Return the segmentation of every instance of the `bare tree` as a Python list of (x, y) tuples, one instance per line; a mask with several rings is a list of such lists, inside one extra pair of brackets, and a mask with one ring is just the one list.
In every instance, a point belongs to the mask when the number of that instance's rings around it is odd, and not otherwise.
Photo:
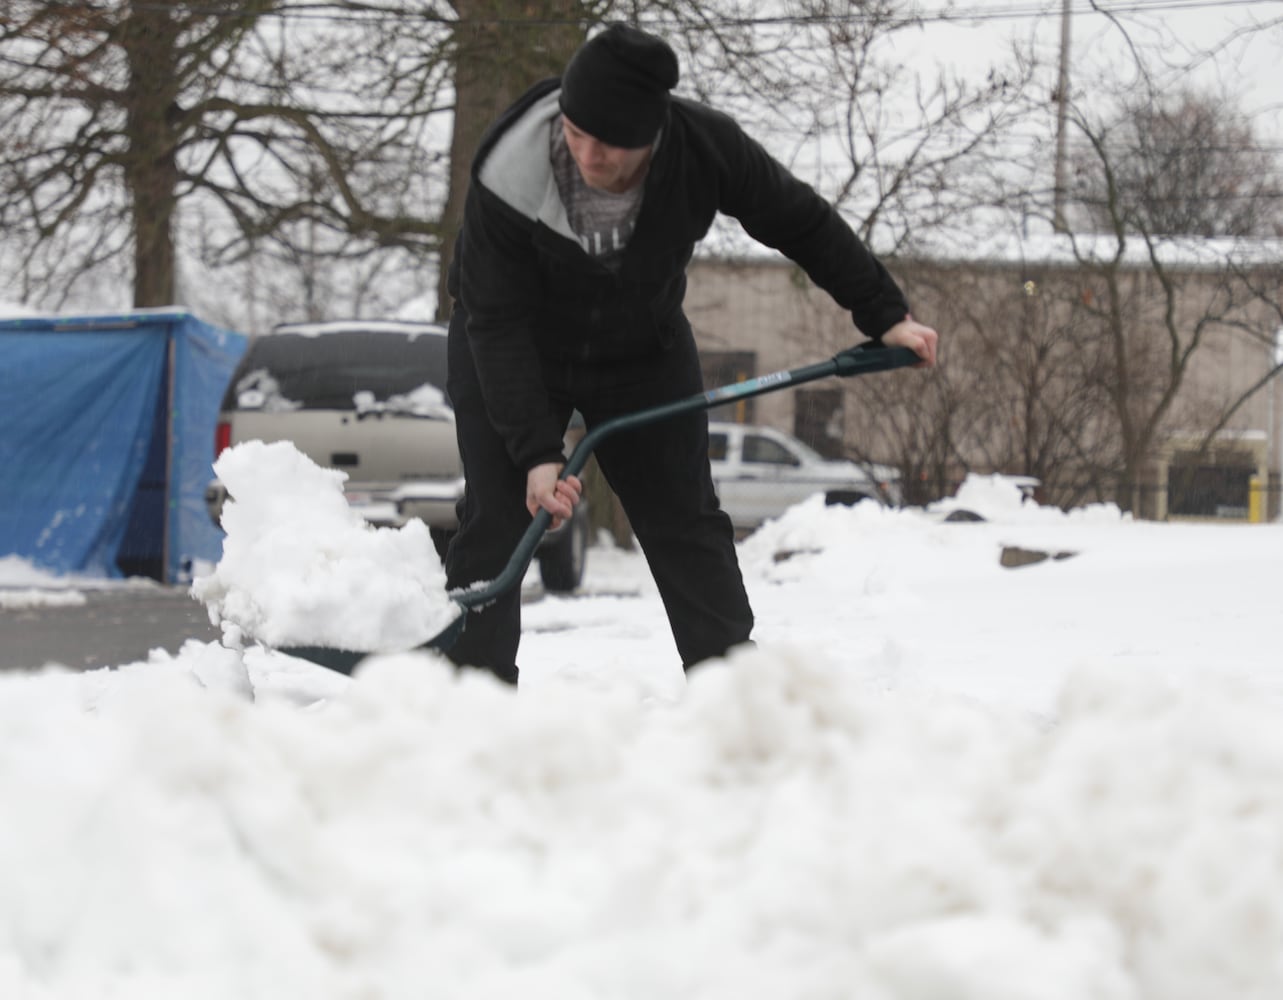
[[(1262, 340), (1276, 329), (1283, 269), (1258, 254), (1245, 264), (1243, 241), (1206, 239), (1210, 236), (1254, 237), (1276, 233), (1278, 179), (1272, 159), (1229, 105), (1176, 91), (1136, 43), (1129, 46), (1134, 64), (1118, 90), (1125, 98), (1102, 110), (1102, 78), (1094, 78), (1090, 102), (1076, 92), (1061, 95), (1078, 152), (1074, 161), (1079, 197), (1070, 233), (1050, 239), (1056, 209), (1051, 185), (1031, 183), (1015, 166), (992, 173), (995, 192), (1012, 191), (1012, 200), (994, 199), (993, 207), (1023, 220), (1022, 234), (955, 268), (909, 260), (902, 264), (913, 299), (948, 332), (941, 370), (925, 391), (898, 380), (859, 390), (884, 394), (870, 407), (883, 429), (903, 440), (898, 448), (908, 476), (936, 462), (942, 484), (970, 469), (1030, 474), (1042, 479), (1048, 498), (1063, 504), (1110, 499), (1138, 513), (1153, 509), (1151, 489), (1162, 484), (1154, 465), (1175, 432), (1201, 428), (1205, 449), (1273, 375), (1226, 378), (1233, 390), (1192, 400), (1210, 365), (1228, 366), (1233, 337)], [(946, 441), (933, 445), (905, 431), (907, 413), (944, 423)]]
[(433, 250), (439, 236), (432, 209), (434, 168), (423, 139), (449, 77), (445, 61), (398, 43), (384, 22), (341, 4), (296, 4), (289, 0), (216, 1), (193, 5), (173, 0), (127, 0), (109, 5), (53, 4), (15, 0), (0, 10), (0, 221), (19, 250), (6, 264), (17, 271), (28, 290), (67, 288), (88, 271), (128, 254), (135, 306), (168, 305), (176, 298), (176, 231), (180, 205), (219, 219), (221, 225), (202, 247), (216, 264), (268, 245), (349, 259), (385, 246)]
[(632, 17), (670, 38), (683, 54), (684, 91), (733, 115), (770, 151), (838, 207), (866, 240), (873, 241), (884, 256), (905, 250), (930, 231), (957, 224), (964, 212), (992, 201), (983, 164), (1001, 157), (1000, 137), (1028, 110), (1018, 100), (1031, 70), (1018, 62), (978, 83), (963, 82), (940, 67), (902, 58), (926, 23), (922, 9), (898, 0), (788, 0), (767, 4), (745, 0), (641, 0), (613, 5), (612, 14)]
[(963, 389), (965, 422), (956, 424), (952, 443), (959, 469), (1027, 475), (1039, 478), (1045, 499), (1066, 505), (1105, 497), (1103, 485), (1083, 472), (1107, 463), (1112, 450), (1095, 425), (1107, 399), (1082, 347), (1086, 323), (1078, 308), (1081, 289), (1076, 268), (1055, 268), (1035, 260), (1016, 260), (983, 266), (918, 263), (909, 269), (909, 285), (925, 307), (950, 316), (948, 354), (961, 363), (949, 364), (949, 381)]
[(452, 0), (450, 5), (456, 14), (450, 51), (455, 95), (449, 151), (449, 192), (439, 219), (441, 242), (438, 258), (437, 315), (443, 320), (448, 314), (447, 274), (453, 254), (454, 239), (461, 223), (471, 164), (484, 130), (521, 92), (542, 78), (559, 75), (569, 57), (585, 38), (585, 23), (596, 19), (601, 5), (581, 0)]
[[(1075, 162), (1075, 197), (1093, 227), (1111, 232), (1119, 221), (1128, 229), (1157, 236), (1244, 237), (1276, 236), (1283, 232), (1283, 215), (1278, 206), (1283, 187), (1275, 156), (1264, 147), (1227, 97), (1187, 90), (1173, 94), (1146, 92), (1128, 95), (1112, 119), (1094, 124)], [(1101, 170), (1101, 157), (1108, 157), (1110, 171)]]
[[(104, 6), (15, 0), (0, 11), (0, 211), (13, 255), (4, 262), (27, 291), (53, 302), (114, 261), (127, 261), (136, 304), (166, 304), (182, 294), (176, 286), (180, 249), (188, 247), (203, 267), (240, 266), (259, 283), (262, 263), (297, 269), (303, 310), (327, 308), (326, 292), (350, 274), (388, 270), (362, 262), (399, 253), (410, 266), (436, 263), (443, 283), (473, 152), (483, 129), (522, 88), (559, 70), (591, 25), (603, 19), (633, 20), (670, 37), (684, 55), (683, 90), (733, 112), (868, 231), (885, 222), (899, 240), (912, 229), (907, 215), (939, 200), (963, 172), (945, 176), (973, 147), (981, 109), (994, 92), (920, 91), (910, 98), (932, 117), (915, 131), (901, 127), (885, 96), (913, 81), (874, 56), (875, 41), (918, 23), (893, 1), (796, 0), (766, 7), (737, 0), (697, 3), (687, 0), (260, 0), (190, 4), (172, 0), (124, 0)], [(808, 149), (839, 137), (840, 153), (812, 157)], [(925, 138), (947, 128), (955, 131), (944, 145)]]
[[(1097, 179), (1090, 210), (1101, 232), (1088, 236), (1070, 235), (1071, 253), (1081, 272), (1085, 290), (1078, 308), (1091, 334), (1082, 341), (1082, 357), (1090, 359), (1110, 402), (1111, 434), (1116, 440), (1119, 499), (1127, 509), (1142, 511), (1146, 471), (1199, 357), (1219, 334), (1245, 324), (1252, 309), (1277, 301), (1281, 271), (1255, 288), (1243, 279), (1234, 242), (1171, 238), (1173, 233), (1192, 236), (1250, 235), (1256, 222), (1242, 210), (1255, 206), (1255, 221), (1267, 218), (1274, 208), (1258, 182), (1274, 188), (1255, 145), (1213, 121), (1205, 106), (1186, 100), (1179, 115), (1164, 113), (1162, 93), (1150, 92), (1143, 111), (1123, 133), (1143, 137), (1137, 142), (1118, 142), (1117, 119), (1103, 118), (1078, 105), (1069, 115), (1088, 152), (1079, 157), (1084, 173)], [(1204, 413), (1201, 418), (1209, 425), (1222, 424), (1228, 414)], [(1201, 135), (1187, 131), (1194, 122), (1205, 130)], [(1129, 107), (1137, 107), (1134, 89)], [(1247, 388), (1244, 399), (1260, 386)]]

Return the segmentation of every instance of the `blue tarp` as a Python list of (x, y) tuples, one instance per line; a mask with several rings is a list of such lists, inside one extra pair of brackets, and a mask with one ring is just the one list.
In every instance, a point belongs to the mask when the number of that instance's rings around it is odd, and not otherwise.
[(108, 317), (35, 317), (0, 321), (0, 555), (16, 554), (49, 571), (100, 576), (147, 575), (170, 582), (189, 581), (194, 560), (218, 560), (222, 534), (205, 513), (203, 494), (212, 474), (213, 440), (220, 398), (247, 341), (242, 334), (216, 328), (182, 311), (142, 311)]

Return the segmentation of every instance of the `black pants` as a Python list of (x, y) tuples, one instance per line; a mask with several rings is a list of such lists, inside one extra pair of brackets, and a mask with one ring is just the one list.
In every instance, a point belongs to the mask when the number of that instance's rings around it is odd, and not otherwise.
[[(682, 663), (687, 668), (748, 640), (754, 622), (738, 564), (731, 521), (718, 505), (708, 462), (707, 415), (696, 412), (613, 434), (593, 452), (604, 475), (619, 498), (658, 587)], [(450, 365), (448, 389), (454, 407), (467, 487), (460, 508), (460, 525), (446, 555), (447, 585), (452, 589), (499, 575), (531, 520), (525, 505), (526, 472), (512, 463), (503, 442), (488, 419), (466, 339), (463, 311), (456, 308), (450, 327)], [(555, 405), (564, 410), (566, 421), (577, 408), (590, 428), (612, 417), (696, 394), (703, 388), (696, 349), (689, 335), (667, 350), (640, 361), (607, 366), (551, 365), (543, 373)], [(464, 631), (448, 654), (457, 664), (484, 667), (515, 684), (521, 624), (519, 587), (482, 610), (469, 612)]]

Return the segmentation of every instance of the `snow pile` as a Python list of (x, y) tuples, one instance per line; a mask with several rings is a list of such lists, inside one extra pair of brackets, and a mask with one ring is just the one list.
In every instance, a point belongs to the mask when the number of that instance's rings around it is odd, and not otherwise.
[(37, 566), (28, 559), (14, 554), (0, 556), (0, 610), (19, 610), (44, 607), (72, 607), (84, 605), (87, 601), (84, 589), (99, 589), (110, 584), (108, 580), (74, 575), (59, 576)]
[(0, 589), (0, 609), (17, 610), (41, 607), (78, 607), (87, 604), (87, 598), (83, 592), (63, 589), (48, 591), (36, 588), (20, 589)]
[[(656, 592), (638, 552), (597, 550), (583, 593), (528, 604), (519, 690), (425, 652), (371, 656), (351, 680), (268, 649), (188, 642), (178, 655), (91, 673), (0, 674), (0, 798), (8, 805), (0, 851), (22, 863), (0, 866), (0, 997), (22, 1000), (493, 998), (530, 994), (577, 1000), (749, 1000), (800, 997), (894, 1000), (1192, 1000), (1283, 997), (1283, 740), (1277, 593), (1283, 526), (1136, 524), (1110, 510), (1064, 513), (1019, 503), (995, 481), (966, 497), (986, 520), (951, 524), (934, 511), (802, 504), (740, 546), (759, 644), (682, 677)], [(225, 559), (199, 585), (246, 626), (345, 639), (400, 601), (411, 610), (425, 601), (421, 567), (438, 568), (426, 538), (369, 529), (343, 503), (340, 474), (319, 471), (288, 446), (246, 445), (227, 453), (217, 471), (233, 491)], [(1075, 558), (1004, 569), (1001, 550), (1038, 542), (1076, 551)]]
[[(985, 521), (947, 522), (936, 511), (892, 510), (867, 502), (853, 508), (825, 507), (818, 497), (767, 525), (740, 545), (740, 557), (757, 620), (754, 636), (762, 645), (804, 638), (818, 649), (840, 651), (844, 663), (871, 682), (894, 688), (919, 688), (981, 697), (985, 702), (1052, 717), (1065, 678), (1104, 659), (1139, 677), (1243, 676), (1278, 685), (1278, 566), (1283, 564), (1283, 525), (1136, 523), (1110, 505), (1066, 512), (1015, 501), (998, 488), (994, 502), (972, 504)], [(1010, 569), (1002, 564), (1005, 550), (1012, 548), (1073, 556)], [(663, 611), (657, 611), (656, 628), (664, 628)]]
[(37, 566), (28, 559), (14, 554), (0, 556), (0, 586), (11, 587), (24, 587), (50, 589), (64, 589), (77, 578), (57, 575)]
[(945, 498), (930, 505), (928, 511), (944, 515), (959, 511), (971, 512), (984, 520), (1012, 524), (1042, 524), (1068, 521), (1103, 524), (1132, 519), (1113, 503), (1095, 503), (1069, 511), (1039, 504), (1021, 488), (1021, 481), (1035, 482), (1024, 477), (1011, 477), (1000, 474), (986, 475), (969, 474), (953, 497)]
[[(970, 517), (933, 533), (940, 537), (955, 537), (971, 523), (995, 525), (1019, 530), (1007, 531), (1008, 536), (1028, 541), (1041, 537), (1057, 539), (1055, 530), (1082, 527), (1107, 528), (1131, 521), (1115, 504), (1095, 504), (1067, 512), (1040, 504), (1025, 495), (1012, 477), (969, 475), (954, 496), (934, 503), (928, 509), (893, 510), (867, 500), (851, 508), (825, 505), (823, 497), (818, 494), (785, 512), (782, 516), (767, 523), (743, 543), (742, 552), (746, 562), (778, 562), (799, 553), (839, 550), (876, 541), (877, 537), (891, 532), (897, 542), (924, 535), (924, 521), (931, 526), (944, 521), (952, 514), (963, 511)], [(1041, 535), (1028, 529), (1051, 528)]]
[(669, 707), (568, 683), (520, 693), (423, 653), (375, 658), (342, 693), (309, 711), (207, 691), (156, 664), (86, 675), (0, 676), (0, 797), (21, 807), (0, 831), (4, 854), (24, 862), (0, 868), (0, 995), (22, 998), (433, 997), (704, 998), (867, 997), (877, 1000), (1122, 1000), (1276, 996), (1283, 990), (1283, 870), (1276, 839), (1283, 822), (1283, 739), (1277, 703), (1221, 683), (1149, 683), (1107, 668), (1078, 675), (1049, 727), (963, 699), (877, 690), (802, 646), (744, 653), (694, 675), (683, 702)]
[(273, 646), (320, 645), (359, 650), (389, 650), (417, 646), (445, 630), (461, 611), (446, 593), (444, 572), (426, 526), (416, 520), (399, 529), (374, 528), (348, 507), (342, 491), (345, 473), (320, 468), (288, 442), (249, 441), (224, 451), (215, 464), (215, 472), (231, 494), (221, 517), (226, 534), (222, 557), (212, 573), (195, 579), (192, 595), (208, 605), (213, 622), (222, 626), (227, 643), (236, 646), (247, 636)]

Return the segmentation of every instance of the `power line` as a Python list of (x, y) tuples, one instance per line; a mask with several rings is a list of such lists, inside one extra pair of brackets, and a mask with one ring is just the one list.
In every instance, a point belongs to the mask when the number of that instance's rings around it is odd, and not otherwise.
[[(214, 3), (166, 3), (134, 0), (127, 9), (157, 13), (178, 11), (191, 16), (230, 19), (326, 20), (360, 22), (413, 19), (418, 22), (445, 26), (528, 27), (535, 28), (583, 24), (584, 18), (449, 17), (444, 15), (401, 12), (389, 6), (363, 3), (305, 3), (267, 11), (239, 11)], [(1071, 0), (1070, 15), (1083, 16), (1166, 14), (1213, 8), (1278, 7), (1283, 14), (1283, 0), (1077, 0)], [(1060, 4), (1051, 0), (1019, 0), (1006, 5), (927, 9), (906, 15), (905, 20), (926, 24), (1028, 19), (1059, 14)], [(740, 17), (707, 16), (701, 23), (712, 27), (797, 26), (835, 24), (869, 20), (873, 17), (858, 11), (846, 14), (784, 15), (763, 15)], [(52, 0), (44, 5), (50, 10), (96, 14), (124, 13), (125, 7), (84, 0)], [(642, 16), (638, 23), (658, 25), (671, 23), (672, 19)]]
[[(1279, 6), (1283, 13), (1283, 4), (1278, 0), (1121, 0), (1111, 3), (1100, 0), (1071, 0), (1068, 13), (1080, 16), (1149, 13), (1173, 13), (1188, 10), (1234, 7)], [(953, 21), (960, 20), (1021, 19), (1059, 14), (1060, 3), (1013, 3), (1004, 7), (987, 7), (955, 8), (947, 12), (936, 12), (924, 19)]]

